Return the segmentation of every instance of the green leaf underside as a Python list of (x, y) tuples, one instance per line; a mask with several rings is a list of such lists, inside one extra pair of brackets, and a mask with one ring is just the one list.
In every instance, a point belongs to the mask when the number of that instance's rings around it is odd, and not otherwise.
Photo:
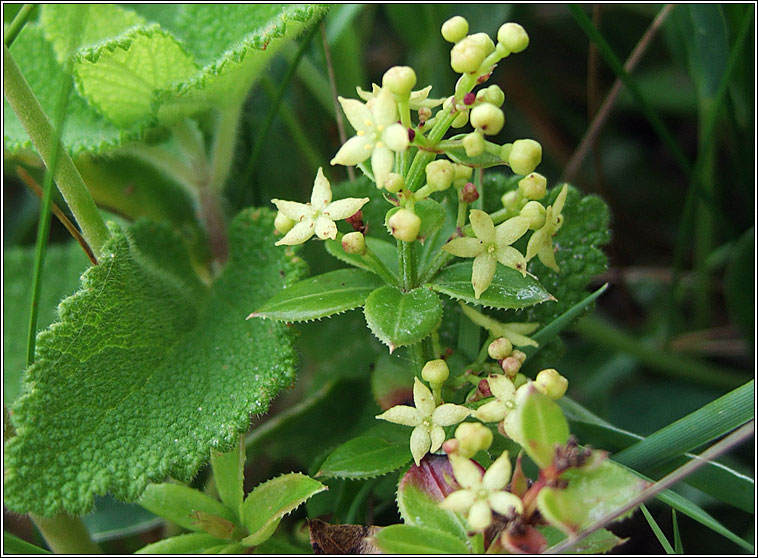
[(403, 443), (391, 442), (375, 436), (362, 436), (351, 440), (339, 446), (329, 455), (321, 466), (317, 476), (344, 478), (367, 478), (382, 475), (395, 470), (408, 463), (412, 458), (407, 442)]
[[(327, 7), (310, 5), (189, 5), (171, 4), (159, 8), (134, 5), (124, 8), (90, 7), (85, 18), (82, 49), (77, 56), (75, 72), (79, 78), (80, 90), (72, 93), (63, 143), (72, 154), (88, 151), (97, 153), (141, 137), (147, 126), (158, 120), (169, 122), (215, 107), (230, 106), (241, 102), (260, 73), (285, 41), (295, 37), (322, 16)], [(66, 43), (73, 21), (59, 14), (66, 6), (43, 9), (42, 23), (28, 24), (14, 43), (11, 51), (46, 112), (51, 115), (56, 105), (56, 86), (63, 71), (56, 58), (65, 54)], [(10, 108), (5, 104), (4, 138), (6, 150), (12, 153), (31, 148), (31, 142)], [(117, 60), (120, 74), (127, 79), (114, 82), (112, 71)], [(143, 79), (147, 74), (159, 77), (147, 84)], [(117, 123), (105, 120), (102, 110)], [(161, 65), (166, 72), (153, 73)], [(157, 28), (151, 20), (157, 20), (161, 27)], [(128, 67), (134, 71), (123, 73)]]
[(408, 525), (392, 525), (384, 528), (374, 536), (375, 544), (384, 552), (390, 554), (468, 554), (471, 552), (463, 541), (449, 534), (435, 529)]
[(226, 542), (205, 533), (189, 533), (167, 538), (141, 548), (134, 553), (137, 554), (195, 554), (202, 553), (206, 550), (217, 546), (221, 544), (227, 544)]
[(318, 319), (362, 306), (369, 295), (384, 283), (376, 275), (362, 270), (352, 269), (341, 269), (306, 279), (294, 284), (279, 292), (250, 316), (289, 322), (298, 322)]
[[(606, 529), (601, 529), (592, 533), (571, 547), (566, 553), (571, 554), (603, 554), (624, 543), (628, 539), (622, 539)], [(550, 526), (543, 526), (537, 528), (545, 537), (550, 548), (566, 539), (566, 535), (557, 528)]]
[[(26, 353), (28, 316), (31, 300), (31, 279), (34, 260), (34, 248), (12, 248), (4, 251), (3, 258), (3, 320), (6, 325), (3, 329), (3, 398), (6, 405), (10, 406), (21, 392), (21, 378), (26, 365)], [(51, 245), (47, 248), (43, 276), (51, 279), (42, 281), (41, 292), (38, 301), (39, 314), (38, 319), (38, 329), (45, 329), (55, 320), (57, 305), (65, 297), (75, 292), (79, 284), (79, 277), (89, 266), (89, 260), (79, 244), (72, 242), (66, 245)]]
[(554, 445), (561, 445), (567, 442), (569, 435), (568, 424), (560, 407), (550, 398), (532, 387), (526, 394), (517, 396), (517, 408), (514, 412), (513, 430), (508, 430), (515, 440), (521, 445), (532, 460), (541, 468), (546, 468), (551, 464), (555, 452)]
[(429, 284), (430, 288), (447, 295), (457, 300), (462, 300), (471, 304), (503, 309), (523, 308), (551, 300), (551, 296), (538, 281), (528, 275), (524, 276), (519, 272), (513, 269), (498, 265), (491, 284), (477, 300), (471, 281), (473, 261), (466, 261), (453, 264), (442, 270)]
[(366, 300), (364, 312), (368, 326), (376, 337), (391, 348), (412, 344), (429, 335), (442, 317), (442, 305), (436, 294), (427, 288), (418, 288), (408, 292), (404, 292), (393, 286), (384, 286), (373, 291)]
[(243, 543), (249, 546), (257, 545), (269, 538), (282, 518), (302, 504), (312, 496), (327, 489), (323, 484), (305, 475), (298, 473), (290, 473), (270, 480), (256, 487), (247, 497), (243, 505), (244, 522), (250, 534), (247, 538), (243, 539)]
[[(395, 245), (381, 239), (366, 236), (365, 240), (368, 247), (387, 268), (393, 276), (397, 279), (397, 250)], [(374, 273), (370, 265), (366, 263), (362, 257), (357, 255), (345, 253), (340, 242), (336, 240), (325, 240), (324, 245), (327, 252), (338, 260), (364, 270)]]
[(261, 304), (285, 283), (302, 275), (304, 266), (294, 252), (273, 247), (273, 213), (262, 210), (241, 212), (230, 228), (231, 256), (226, 268), (210, 289), (198, 283), (179, 239), (165, 227), (139, 221), (124, 232), (113, 226), (111, 239), (106, 245), (100, 264), (85, 273), (80, 291), (60, 305), (60, 322), (38, 335), (36, 363), (26, 372), (25, 392), (13, 408), (17, 435), (6, 446), (5, 504), (14, 511), (50, 515), (62, 510), (79, 515), (91, 508), (94, 496), (110, 491), (119, 500), (136, 501), (149, 482), (159, 482), (170, 476), (187, 482), (208, 458), (212, 447), (228, 450), (238, 434), (248, 428), (249, 414), (265, 411), (272, 396), (293, 381), (295, 360), (291, 334), (284, 325), (262, 320), (245, 321), (245, 309)]
[(197, 520), (193, 515), (198, 512), (218, 517), (232, 522), (236, 520), (234, 512), (222, 503), (195, 489), (177, 484), (164, 483), (149, 485), (139, 501), (140, 505), (157, 515), (170, 520), (184, 528), (194, 531), (200, 531)]
[(441, 508), (438, 501), (433, 499), (417, 486), (412, 483), (401, 483), (397, 493), (397, 502), (398, 508), (405, 524), (439, 530), (459, 539), (466, 547), (470, 547), (467, 536), (467, 526), (458, 514)]
[(591, 470), (579, 469), (570, 469), (560, 476), (568, 482), (568, 487), (561, 489), (547, 487), (541, 490), (537, 498), (538, 507), (543, 516), (552, 524), (567, 533), (575, 533), (587, 527), (631, 501), (648, 486), (646, 482), (622, 467), (608, 460)]

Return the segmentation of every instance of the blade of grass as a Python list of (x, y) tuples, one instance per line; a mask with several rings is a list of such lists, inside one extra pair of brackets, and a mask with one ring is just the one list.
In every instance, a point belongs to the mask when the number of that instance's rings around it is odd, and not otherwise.
[[(689, 462), (644, 490), (636, 497), (626, 504), (597, 520), (592, 524), (575, 535), (546, 550), (545, 553), (561, 553), (571, 548), (578, 542), (607, 525), (619, 517), (631, 511), (649, 499), (658, 495), (665, 490), (684, 479), (692, 472), (701, 467), (710, 460), (714, 459), (752, 437), (754, 433), (754, 421), (751, 421), (712, 446), (701, 454), (699, 458)], [(743, 547), (748, 546), (752, 549), (752, 545), (738, 538), (741, 542)]]
[(676, 554), (683, 554), (683, 547), (678, 525), (676, 510), (672, 509), (672, 526), (674, 542), (674, 548)]
[(7, 47), (10, 47), (20, 32), (28, 21), (33, 11), (37, 5), (35, 4), (24, 4), (16, 15), (5, 32), (4, 43)]
[(657, 113), (647, 101), (641, 93), (635, 82), (624, 68), (611, 48), (583, 11), (578, 5), (569, 5), (569, 9), (576, 22), (592, 42), (597, 46), (598, 50), (614, 72), (623, 82), (649, 122), (673, 156), (675, 161), (685, 175), (690, 176), (692, 169), (689, 161), (680, 146), (673, 137)]
[(4, 553), (13, 554), (33, 555), (38, 554), (52, 554), (49, 550), (43, 548), (28, 542), (6, 531), (3, 531), (3, 549)]
[(651, 529), (667, 554), (674, 554), (675, 552), (671, 545), (657, 523), (644, 504), (640, 508)]
[(633, 469), (651, 468), (664, 463), (670, 459), (700, 446), (733, 430), (754, 418), (754, 381), (751, 381), (661, 429), (639, 442), (623, 450), (614, 456), (614, 459)]
[(671, 377), (684, 379), (712, 387), (725, 388), (733, 388), (746, 382), (746, 376), (738, 371), (708, 364), (700, 360), (649, 346), (640, 342), (639, 338), (633, 336), (619, 329), (602, 319), (591, 316), (586, 316), (577, 323), (576, 331), (587, 339), (617, 351), (632, 355), (653, 371)]

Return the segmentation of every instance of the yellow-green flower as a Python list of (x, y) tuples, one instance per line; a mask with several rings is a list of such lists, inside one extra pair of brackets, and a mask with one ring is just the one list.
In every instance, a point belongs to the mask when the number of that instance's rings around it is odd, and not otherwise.
[(514, 408), (514, 401), (516, 390), (512, 380), (504, 375), (492, 375), (487, 378), (489, 387), (494, 399), (486, 403), (477, 409), (473, 414), (474, 417), (484, 422), (498, 422), (504, 419), (508, 412)]
[(505, 516), (512, 512), (523, 513), (523, 505), (519, 497), (509, 492), (503, 490), (510, 480), (512, 472), (512, 468), (507, 450), (493, 462), (483, 476), (477, 466), (470, 459), (454, 454), (448, 455), (456, 480), (463, 488), (448, 495), (440, 504), (440, 508), (465, 514), (467, 520), (472, 530), (481, 531), (487, 528), (492, 522), (492, 510)]
[(336, 239), (337, 229), (334, 221), (345, 219), (355, 214), (364, 204), (368, 202), (370, 198), (346, 198), (332, 202), (332, 193), (330, 184), (324, 175), (320, 167), (315, 179), (311, 197), (311, 202), (306, 204), (276, 199), (271, 199), (281, 214), (296, 223), (283, 238), (276, 242), (275, 245), (294, 245), (304, 243), (315, 234), (322, 239)]
[(484, 315), (470, 307), (460, 302), (463, 313), (476, 324), (487, 329), (495, 338), (502, 337), (506, 338), (515, 346), (532, 346), (537, 347), (538, 343), (527, 336), (536, 330), (539, 324), (534, 322), (528, 323), (503, 323)]
[(470, 410), (463, 406), (447, 403), (436, 406), (432, 392), (416, 377), (413, 390), (415, 407), (400, 405), (394, 406), (375, 418), (406, 426), (414, 427), (410, 440), (410, 447), (414, 460), (417, 465), (427, 453), (439, 450), (445, 440), (445, 433), (443, 427), (460, 423), (470, 414)]
[(470, 222), (476, 238), (467, 237), (455, 238), (442, 247), (445, 251), (459, 257), (474, 258), (472, 274), (472, 284), (477, 300), (490, 285), (495, 274), (497, 262), (515, 269), (526, 275), (526, 262), (524, 256), (517, 250), (510, 246), (528, 230), (530, 220), (521, 216), (514, 217), (495, 227), (492, 220), (488, 214), (480, 210), (471, 210), (470, 215)]
[(547, 207), (545, 211), (545, 223), (543, 227), (536, 231), (529, 240), (527, 247), (526, 260), (529, 261), (536, 255), (544, 265), (558, 272), (559, 268), (556, 262), (552, 242), (552, 238), (562, 226), (563, 218), (561, 212), (565, 203), (568, 191), (568, 186), (564, 185), (553, 205)]
[[(423, 107), (430, 108), (434, 108), (442, 104), (445, 99), (429, 99), (428, 96), (433, 86), (430, 85), (420, 90), (412, 91), (409, 98), (409, 108), (412, 110), (417, 110)], [(356, 88), (358, 96), (364, 100), (369, 101), (377, 96), (382, 89), (376, 84), (372, 84), (372, 91), (370, 92), (366, 91), (359, 87)]]

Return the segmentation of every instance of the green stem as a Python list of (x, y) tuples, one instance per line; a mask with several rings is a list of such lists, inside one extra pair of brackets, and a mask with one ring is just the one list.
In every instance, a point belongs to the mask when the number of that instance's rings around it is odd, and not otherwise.
[(231, 170), (236, 142), (237, 134), (237, 128), (242, 108), (242, 101), (232, 104), (219, 111), (210, 157), (211, 176), (209, 186), (217, 191), (221, 191)]
[(398, 240), (399, 270), (401, 281), (401, 286), (404, 291), (409, 291), (417, 286), (417, 264), (416, 259), (415, 246), (413, 242), (406, 242)]
[[(61, 142), (56, 137), (51, 123), (19, 69), (7, 47), (4, 45), (3, 61), (4, 65), (4, 92), (7, 99), (49, 170), (55, 144)], [(63, 147), (59, 145), (60, 159), (55, 169), (54, 180), (78, 223), (84, 237), (92, 248), (97, 257), (110, 234), (82, 178), (72, 160)]]
[(43, 517), (30, 514), (31, 519), (42, 535), (48, 546), (54, 553), (75, 555), (84, 554), (104, 554), (101, 548), (92, 541), (84, 524), (80, 518), (62, 514), (51, 517)]
[[(406, 186), (409, 190), (414, 191), (421, 185), (425, 176), (425, 166), (436, 157), (436, 153), (425, 150), (419, 150), (416, 154), (406, 177)], [(450, 109), (440, 109), (441, 115), (436, 118), (435, 123), (427, 138), (430, 145), (434, 146), (440, 141), (455, 119), (458, 114), (451, 114)]]
[(10, 24), (5, 34), (4, 43), (7, 47), (10, 47), (27, 22), (32, 12), (36, 8), (37, 4), (25, 4), (16, 15)]

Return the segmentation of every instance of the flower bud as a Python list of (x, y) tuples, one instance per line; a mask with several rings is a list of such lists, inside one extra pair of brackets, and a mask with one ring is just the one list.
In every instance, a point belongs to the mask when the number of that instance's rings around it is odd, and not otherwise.
[(398, 123), (396, 123), (387, 127), (382, 135), (382, 139), (388, 148), (396, 152), (400, 152), (406, 149), (410, 143), (408, 129)]
[(496, 135), (502, 128), (505, 121), (505, 117), (503, 111), (492, 103), (484, 103), (475, 107), (471, 110), (470, 119), (472, 126), (480, 130), (487, 135)]
[(391, 193), (397, 193), (405, 187), (405, 182), (403, 176), (397, 173), (390, 173), (385, 181), (384, 186), (387, 191)]
[(275, 230), (281, 234), (286, 234), (295, 225), (295, 221), (291, 219), (279, 211), (275, 218), (274, 224)]
[(515, 358), (522, 364), (525, 362), (526, 358), (526, 354), (522, 351), (515, 349), (511, 355)]
[(488, 353), (491, 358), (495, 360), (502, 360), (509, 356), (513, 349), (512, 343), (506, 337), (499, 337), (490, 343), (488, 347)]
[(529, 39), (528, 35), (522, 26), (516, 23), (510, 22), (502, 25), (499, 29), (497, 35), (498, 42), (504, 46), (509, 51), (513, 53), (519, 53), (526, 49), (529, 43)]
[(464, 38), (468, 34), (469, 26), (467, 20), (460, 16), (454, 16), (444, 22), (441, 29), (441, 33), (444, 39), (449, 42), (456, 43)]
[(517, 374), (521, 367), (521, 363), (516, 357), (512, 355), (505, 358), (501, 361), (501, 366), (503, 370), (504, 374), (510, 378), (514, 378)]
[(515, 190), (507, 192), (502, 196), (501, 200), (504, 208), (514, 209), (519, 200), (519, 193)]
[(568, 386), (568, 380), (557, 372), (557, 369), (544, 369), (538, 373), (534, 383), (535, 387), (541, 392), (554, 400), (561, 398), (566, 393)]
[(345, 253), (353, 255), (363, 255), (366, 251), (365, 236), (360, 232), (355, 231), (345, 234), (342, 239), (342, 246)]
[(451, 124), (452, 128), (460, 128), (464, 126), (468, 123), (469, 115), (469, 110), (461, 110)]
[(388, 223), (391, 233), (396, 239), (407, 242), (412, 242), (417, 238), (421, 224), (421, 219), (413, 212), (402, 207), (391, 216)]
[(462, 141), (467, 157), (475, 157), (482, 154), (485, 149), (485, 141), (483, 137), (480, 133), (472, 132), (465, 136)]
[(546, 178), (540, 174), (535, 172), (534, 171), (520, 180), (518, 184), (519, 190), (522, 196), (530, 200), (538, 200), (543, 198), (546, 194)]
[(432, 114), (432, 112), (430, 108), (426, 107), (420, 107), (418, 110), (418, 116), (419, 122), (424, 122), (430, 118)]
[(468, 458), (472, 457), (479, 451), (486, 450), (492, 445), (493, 437), (491, 430), (479, 422), (463, 422), (455, 429), (455, 439), (459, 441), (459, 445), (457, 451), (458, 454)]
[(521, 139), (513, 142), (508, 159), (508, 163), (515, 174), (522, 175), (526, 175), (532, 172), (538, 166), (541, 161), (542, 155), (542, 148), (540, 144), (534, 140), (530, 139)]
[(537, 201), (530, 201), (520, 210), (520, 216), (528, 218), (530, 222), (529, 227), (530, 230), (537, 230), (543, 227), (545, 223), (545, 217), (546, 211), (543, 205)]
[(471, 204), (479, 198), (479, 194), (476, 187), (473, 183), (469, 182), (462, 187), (461, 192), (460, 198), (463, 202)]
[(382, 86), (390, 90), (393, 94), (404, 97), (409, 96), (417, 80), (415, 72), (411, 67), (405, 66), (394, 66), (385, 72), (382, 82)]
[(490, 103), (498, 107), (501, 107), (505, 101), (505, 94), (498, 85), (492, 85), (479, 91), (476, 97), (479, 102), (483, 102)]
[(444, 383), (449, 378), (449, 369), (447, 363), (442, 359), (436, 359), (427, 362), (422, 369), (421, 374), (422, 378), (432, 386), (436, 385), (438, 386)]
[(436, 191), (442, 191), (450, 187), (455, 175), (455, 171), (453, 165), (450, 161), (444, 159), (440, 159), (432, 162), (427, 165), (425, 171), (427, 184)]
[(486, 57), (495, 50), (494, 44), (488, 35), (484, 33), (478, 33), (466, 37), (459, 41), (451, 50), (451, 65), (454, 71), (461, 73), (472, 73), (477, 71)]

